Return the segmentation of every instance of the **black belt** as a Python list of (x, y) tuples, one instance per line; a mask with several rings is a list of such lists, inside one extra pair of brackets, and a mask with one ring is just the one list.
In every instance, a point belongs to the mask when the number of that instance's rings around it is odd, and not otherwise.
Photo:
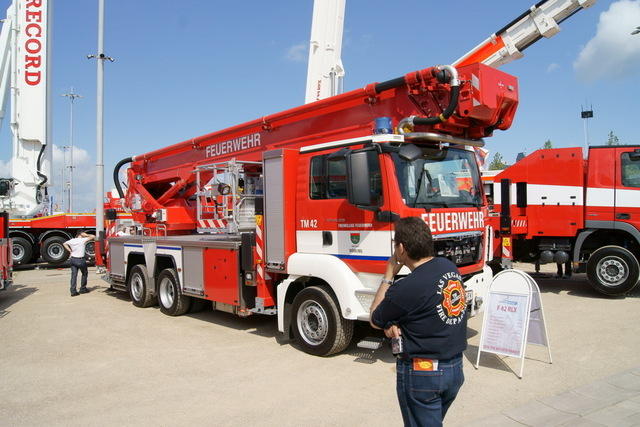
[(438, 360), (439, 363), (444, 364), (450, 363), (456, 361), (462, 357), (462, 353), (458, 353), (458, 354), (450, 358), (446, 359), (441, 359), (434, 357), (426, 357), (422, 356), (408, 357), (404, 356), (398, 357), (399, 360), (406, 361), (408, 362), (413, 360), (415, 358), (424, 358), (429, 359)]

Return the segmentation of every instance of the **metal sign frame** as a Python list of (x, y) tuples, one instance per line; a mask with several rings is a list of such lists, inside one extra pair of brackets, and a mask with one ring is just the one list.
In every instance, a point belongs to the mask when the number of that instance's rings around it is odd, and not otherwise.
[[(481, 352), (505, 355), (522, 359), (518, 378), (523, 378), (524, 361), (526, 356), (526, 345), (531, 344), (547, 346), (550, 365), (552, 361), (548, 331), (546, 326), (541, 295), (538, 285), (527, 273), (518, 270), (511, 269), (500, 272), (496, 275), (489, 286), (486, 305), (475, 367), (478, 370)], [(492, 299), (500, 296), (526, 297), (525, 308), (525, 320), (521, 325), (518, 355), (511, 354), (494, 349), (485, 348), (487, 338), (486, 329), (491, 317)], [(542, 327), (536, 334), (536, 338), (542, 338), (541, 342), (529, 342), (529, 332), (531, 327), (540, 327), (540, 322)], [(531, 323), (532, 317), (532, 303), (536, 294), (539, 307), (534, 308), (535, 313), (539, 311), (540, 317), (533, 319), (535, 323)]]

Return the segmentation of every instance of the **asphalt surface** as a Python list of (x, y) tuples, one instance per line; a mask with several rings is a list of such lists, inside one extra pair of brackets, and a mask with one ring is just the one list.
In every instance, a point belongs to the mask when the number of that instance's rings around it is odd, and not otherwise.
[[(390, 426), (402, 424), (395, 393), (395, 362), (387, 348), (373, 352), (358, 349), (354, 342), (344, 353), (326, 358), (311, 357), (278, 336), (274, 317), (254, 316), (245, 319), (209, 310), (174, 318), (163, 315), (158, 308), (136, 309), (124, 294), (109, 292), (91, 268), (88, 294), (70, 298), (68, 289), (69, 269), (16, 271), (14, 286), (0, 294), (0, 425), (169, 425), (193, 423), (204, 425), (347, 425)], [(554, 396), (573, 401), (576, 389), (587, 390), (611, 397), (612, 389), (592, 385), (605, 383), (623, 390), (610, 379), (628, 375), (621, 382), (632, 385), (640, 365), (640, 341), (637, 337), (640, 289), (625, 297), (606, 298), (591, 290), (582, 274), (570, 280), (555, 280), (550, 274), (535, 278), (540, 286), (550, 336), (553, 364), (549, 364), (545, 347), (528, 346), (523, 379), (518, 379), (519, 360), (482, 353), (479, 370), (474, 369), (482, 317), (469, 320), (469, 346), (465, 354), (466, 381), (446, 420), (446, 425), (494, 425), (501, 420), (507, 425), (552, 425), (528, 423), (527, 413), (541, 413), (535, 401), (560, 412), (567, 412), (553, 406)], [(633, 420), (634, 397), (630, 393), (628, 401), (611, 403), (577, 415), (583, 417), (605, 409), (619, 413), (622, 404), (628, 419)], [(584, 418), (581, 425), (615, 425)], [(355, 331), (359, 337), (372, 333), (364, 324)]]

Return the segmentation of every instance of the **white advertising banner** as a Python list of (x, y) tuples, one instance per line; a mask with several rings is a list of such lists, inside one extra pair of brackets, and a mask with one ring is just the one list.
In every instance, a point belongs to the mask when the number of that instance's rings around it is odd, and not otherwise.
[(20, 130), (20, 138), (24, 140), (36, 140), (46, 144), (47, 87), (48, 39), (47, 35), (48, 15), (48, 0), (19, 0), (17, 11), (18, 33), (15, 59), (17, 72), (16, 83), (20, 95), (17, 110), (20, 122), (30, 124), (26, 126), (22, 126)]
[(527, 318), (527, 313), (528, 299), (526, 295), (513, 295), (490, 292), (488, 299), (489, 299), (487, 308), (485, 309), (486, 323), (483, 329), (484, 337), (481, 350), (486, 352), (490, 352), (515, 357), (521, 357), (523, 349), (522, 343), (523, 343)]

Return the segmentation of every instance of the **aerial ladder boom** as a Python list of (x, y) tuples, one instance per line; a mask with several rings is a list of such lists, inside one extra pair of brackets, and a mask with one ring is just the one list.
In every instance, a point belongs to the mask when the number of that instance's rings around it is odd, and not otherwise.
[(344, 74), (344, 69), (341, 59), (341, 52), (344, 22), (345, 6), (346, 0), (315, 0), (314, 5), (308, 65), (308, 70), (305, 103), (312, 102), (342, 93), (342, 86)]
[(11, 129), (13, 144), (11, 163), (11, 176), (0, 178), (0, 210), (8, 212), (14, 217), (30, 217), (48, 212), (47, 187), (51, 185), (50, 171), (52, 163), (50, 106), (50, 84), (49, 25), (52, 0), (31, 1), (23, 0), (14, 0), (7, 10), (7, 17), (3, 24), (0, 38), (0, 126), (6, 110), (7, 93), (10, 93), (11, 105)]
[(2, 128), (2, 124), (5, 116), (10, 84), (11, 59), (10, 40), (12, 33), (14, 13), (14, 6), (10, 5), (0, 33), (0, 129)]
[(485, 40), (473, 49), (453, 63), (454, 66), (461, 66), (473, 63), (482, 63), (497, 68), (524, 56), (522, 52), (527, 48), (542, 38), (550, 38), (560, 31), (559, 24), (581, 10), (592, 6), (596, 0), (542, 0)]
[[(524, 56), (522, 52), (542, 38), (549, 38), (559, 32), (561, 23), (576, 13), (593, 5), (597, 0), (542, 0), (485, 40), (453, 63), (454, 67), (477, 63), (481, 63), (497, 68)], [(344, 76), (344, 70), (341, 60), (341, 49), (344, 20), (345, 0), (315, 0), (314, 5), (305, 102), (312, 102), (342, 93), (342, 83)]]

